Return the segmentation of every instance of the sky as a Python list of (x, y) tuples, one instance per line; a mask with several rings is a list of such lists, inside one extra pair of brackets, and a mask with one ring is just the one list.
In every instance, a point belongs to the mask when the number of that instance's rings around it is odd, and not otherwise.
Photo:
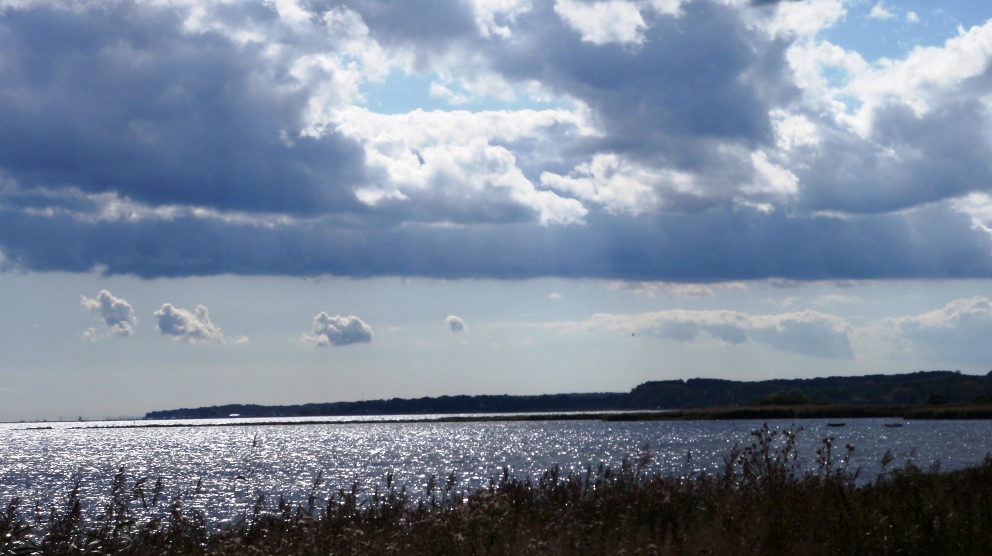
[(700, 377), (753, 380), (946, 369), (985, 375), (992, 366), (992, 6), (978, 1), (724, 0), (0, 0), (0, 420), (125, 417), (156, 410), (230, 403), (284, 404), (441, 395), (627, 391), (643, 381)]

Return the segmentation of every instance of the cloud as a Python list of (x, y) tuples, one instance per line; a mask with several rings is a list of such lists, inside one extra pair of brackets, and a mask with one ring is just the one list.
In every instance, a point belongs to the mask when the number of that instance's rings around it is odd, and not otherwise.
[(485, 38), (493, 35), (508, 38), (512, 35), (512, 24), (515, 23), (516, 17), (530, 9), (531, 0), (472, 0), (475, 10), (475, 20), (480, 32)]
[(646, 335), (683, 342), (696, 342), (701, 333), (726, 344), (763, 343), (777, 350), (831, 359), (852, 359), (853, 355), (848, 336), (851, 326), (839, 317), (808, 310), (802, 312), (773, 315), (749, 315), (741, 312), (722, 310), (694, 311), (677, 309), (664, 311), (634, 314), (596, 314), (586, 321), (562, 323), (554, 323), (549, 326), (568, 332), (583, 330), (596, 330)]
[(860, 297), (851, 295), (827, 294), (821, 295), (817, 303), (820, 304), (856, 304), (863, 303), (863, 301)]
[[(246, 274), (521, 278), (539, 276), (590, 277), (631, 282), (711, 283), (770, 278), (793, 280), (992, 277), (992, 233), (986, 203), (992, 181), (989, 96), (992, 92), (992, 22), (962, 30), (945, 41), (876, 64), (826, 39), (822, 30), (845, 20), (845, 4), (837, 0), (774, 2), (575, 0), (350, 0), (334, 5), (288, 1), (78, 3), (37, 0), (9, 4), (0, 15), (0, 239), (1, 267), (35, 271), (103, 272), (147, 277)], [(377, 114), (374, 99), (395, 77), (473, 108)]]
[(299, 339), (307, 344), (320, 347), (331, 346), (343, 346), (358, 343), (368, 343), (372, 341), (373, 335), (371, 327), (357, 317), (353, 316), (344, 317), (339, 315), (332, 317), (323, 311), (313, 318), (313, 334), (303, 334)]
[(884, 5), (884, 4), (881, 0), (873, 6), (869, 13), (868, 17), (873, 19), (886, 20), (896, 17), (895, 13), (890, 9)]
[[(806, 96), (833, 116), (815, 118), (819, 145), (800, 148), (795, 154), (808, 163), (794, 170), (802, 186), (798, 204), (812, 209), (852, 213), (882, 213), (953, 199), (972, 192), (985, 190), (992, 175), (986, 161), (992, 152), (986, 126), (988, 107), (981, 99), (992, 87), (987, 71), (992, 55), (992, 21), (950, 37), (943, 46), (914, 48), (904, 59), (873, 66), (856, 54), (825, 42), (796, 45), (790, 54), (799, 79), (807, 83)], [(822, 75), (829, 70), (843, 77), (829, 81)]]
[(243, 336), (228, 338), (223, 334), (222, 330), (211, 322), (208, 309), (202, 305), (198, 305), (193, 312), (181, 308), (177, 308), (170, 303), (166, 303), (158, 310), (152, 314), (158, 319), (158, 328), (163, 335), (171, 337), (175, 341), (179, 341), (192, 344), (201, 343), (218, 343), (225, 344), (230, 343), (237, 344), (248, 343), (248, 339)]
[[(679, 17), (656, 15), (645, 21), (643, 40), (634, 50), (582, 40), (568, 25), (562, 26), (558, 13), (538, 6), (517, 20), (531, 33), (534, 43), (501, 45), (493, 51), (494, 67), (509, 79), (537, 79), (551, 92), (577, 99), (588, 107), (602, 137), (585, 148), (598, 152), (564, 169), (573, 172), (549, 171), (546, 177), (590, 178), (603, 185), (583, 188), (595, 194), (643, 176), (650, 180), (640, 185), (649, 189), (660, 181), (659, 205), (667, 210), (692, 210), (734, 197), (737, 187), (753, 180), (755, 170), (748, 149), (772, 138), (768, 114), (775, 97), (788, 99), (796, 90), (784, 77), (783, 45), (748, 27), (735, 9), (707, 2), (683, 3)], [(611, 184), (607, 175), (609, 166), (621, 165), (624, 179)], [(704, 68), (703, 58), (715, 64)], [(552, 188), (569, 182), (556, 180)]]
[(693, 195), (696, 185), (691, 175), (678, 172), (655, 170), (621, 158), (614, 154), (601, 154), (593, 157), (591, 161), (575, 167), (568, 177), (549, 172), (542, 173), (540, 180), (543, 186), (568, 193), (580, 200), (598, 204), (604, 207), (608, 212), (638, 214), (645, 211), (652, 211), (662, 209), (667, 192)]
[(607, 287), (612, 290), (618, 290), (631, 291), (639, 295), (643, 294), (653, 298), (659, 291), (670, 293), (678, 297), (690, 297), (712, 296), (715, 290), (725, 289), (734, 290), (742, 290), (747, 289), (747, 285), (742, 282), (702, 283), (677, 283), (658, 281), (640, 281), (632, 282), (623, 280), (610, 282)]
[(354, 107), (337, 113), (338, 131), (364, 145), (367, 164), (377, 178), (377, 185), (357, 190), (358, 199), (371, 207), (415, 221), (450, 221), (467, 224), (488, 222), (499, 223), (538, 221), (543, 224), (566, 224), (580, 222), (588, 211), (578, 200), (562, 197), (549, 190), (539, 190), (521, 169), (516, 155), (505, 144), (519, 141), (541, 144), (590, 133), (582, 117), (564, 110), (471, 113), (467, 112), (414, 112), (407, 114), (385, 115)]
[(156, 205), (192, 205), (217, 209), (314, 214), (355, 203), (349, 187), (363, 180), (361, 147), (322, 126), (325, 107), (351, 103), (375, 62), (372, 53), (361, 51), (361, 21), (345, 18), (300, 21), (298, 13), (278, 12), (276, 4), (257, 3), (227, 12), (222, 3), (201, 4), (122, 2), (96, 5), (81, 2), (68, 11), (60, 3), (33, 2), (22, 7), (6, 7), (0, 20), (0, 47), (5, 52), (0, 111), (5, 130), (0, 134), (0, 166), (5, 176), (27, 187), (73, 188), (90, 193), (115, 192), (130, 199)]
[(620, 0), (612, 0), (589, 3), (573, 0), (555, 0), (554, 9), (570, 27), (579, 32), (583, 40), (596, 45), (602, 45), (611, 43), (636, 44), (643, 42), (642, 33), (646, 26), (636, 3)]
[(975, 227), (971, 218), (953, 209), (937, 205), (905, 213), (849, 217), (800, 217), (778, 213), (769, 215), (749, 209), (708, 211), (694, 215), (642, 215), (635, 218), (590, 213), (585, 226), (544, 226), (529, 224), (474, 226), (413, 224), (386, 229), (353, 227), (346, 219), (266, 225), (190, 215), (167, 220), (84, 222), (69, 215), (35, 216), (0, 209), (0, 236), (8, 238), (4, 254), (21, 268), (39, 270), (99, 271), (108, 274), (132, 274), (145, 277), (217, 274), (234, 269), (247, 274), (340, 275), (394, 275), (445, 278), (523, 278), (552, 275), (634, 281), (717, 282), (779, 277), (791, 280), (864, 279), (992, 275), (992, 235)]
[(454, 315), (450, 315), (445, 318), (446, 323), (450, 326), (451, 331), (455, 333), (462, 332), (467, 332), (468, 328), (464, 320), (460, 317)]
[(986, 363), (992, 358), (992, 303), (985, 297), (978, 296), (971, 298), (954, 299), (943, 308), (915, 315), (889, 318), (871, 323), (861, 334), (871, 341), (885, 340), (892, 343), (895, 356), (900, 357), (913, 355), (935, 361)]
[[(81, 305), (97, 316), (106, 324), (108, 334), (126, 338), (132, 334), (137, 323), (133, 308), (125, 299), (114, 297), (108, 290), (101, 290), (94, 299), (81, 296)], [(89, 328), (85, 334), (88, 339), (94, 340), (98, 338), (100, 334), (93, 328)]]

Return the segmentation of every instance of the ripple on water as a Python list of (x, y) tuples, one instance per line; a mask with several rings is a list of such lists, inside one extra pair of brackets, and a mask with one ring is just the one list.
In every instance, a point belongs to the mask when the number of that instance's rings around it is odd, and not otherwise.
[[(414, 494), (422, 492), (431, 474), (446, 476), (454, 470), (462, 485), (481, 486), (508, 466), (514, 476), (538, 475), (557, 464), (567, 473), (603, 463), (613, 465), (648, 443), (653, 455), (652, 469), (663, 473), (718, 472), (724, 456), (736, 442), (750, 443), (750, 432), (763, 424), (754, 421), (633, 422), (571, 421), (514, 422), (317, 424), (165, 428), (79, 429), (78, 424), (54, 423), (51, 430), (25, 430), (24, 424), (0, 424), (0, 502), (19, 495), (26, 503), (48, 503), (62, 499), (75, 482), (80, 483), (84, 500), (102, 500), (117, 469), (122, 466), (135, 476), (161, 477), (170, 494), (178, 489), (191, 490), (199, 479), (204, 482), (195, 504), (212, 516), (227, 518), (246, 508), (259, 492), (302, 500), (319, 471), (325, 479), (323, 494), (358, 480), (370, 488), (384, 483), (387, 472)], [(848, 442), (856, 447), (852, 464), (863, 468), (866, 475), (877, 474), (882, 454), (889, 449), (903, 462), (915, 450), (915, 462), (924, 467), (939, 459), (945, 470), (977, 463), (992, 449), (992, 421), (913, 421), (900, 428), (885, 428), (878, 419), (852, 419), (842, 428), (828, 428), (825, 421), (799, 422), (806, 430), (799, 435), (800, 452), (811, 467), (815, 465), (814, 449), (825, 435), (834, 436), (839, 447)], [(789, 428), (791, 421), (768, 422), (772, 429)]]

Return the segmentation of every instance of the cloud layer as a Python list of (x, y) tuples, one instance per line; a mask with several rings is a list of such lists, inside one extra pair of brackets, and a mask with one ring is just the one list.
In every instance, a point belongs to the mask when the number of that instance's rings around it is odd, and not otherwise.
[[(383, 0), (304, 3), (293, 0), (229, 2), (34, 0), (0, 5), (0, 266), (31, 270), (102, 271), (151, 277), (222, 274), (415, 275), (441, 277), (596, 277), (630, 281), (713, 282), (773, 277), (798, 278), (992, 277), (992, 112), (992, 21), (960, 31), (940, 45), (912, 49), (901, 58), (875, 63), (822, 37), (821, 31), (843, 20), (847, 7), (838, 0), (799, 2), (578, 0), (390, 2)], [(369, 99), (386, 80), (406, 76), (453, 103), (451, 110), (380, 113)], [(901, 21), (881, 2), (871, 12), (882, 21)], [(477, 101), (502, 110), (458, 110)]]
[(588, 321), (552, 324), (551, 326), (567, 332), (594, 330), (646, 335), (683, 342), (694, 342), (703, 334), (720, 342), (735, 345), (749, 343), (761, 343), (777, 350), (833, 359), (853, 359), (853, 355), (848, 335), (851, 326), (841, 318), (809, 310), (801, 312), (773, 315), (751, 315), (735, 311), (721, 310), (696, 311), (676, 309), (664, 311), (635, 314), (594, 314)]
[(370, 343), (374, 335), (370, 326), (354, 315), (345, 317), (338, 315), (332, 317), (323, 311), (313, 318), (312, 334), (303, 334), (300, 339), (305, 343), (319, 347), (334, 346), (344, 346), (359, 343)]
[[(830, 359), (853, 359), (858, 348), (897, 360), (912, 359), (937, 363), (960, 363), (983, 364), (992, 359), (992, 301), (982, 296), (952, 300), (942, 308), (918, 314), (871, 320), (845, 318), (808, 309), (800, 312), (759, 315), (727, 310), (673, 310), (627, 314), (598, 313), (583, 321), (561, 322), (544, 325), (564, 333), (599, 332), (660, 338), (685, 343), (716, 342), (729, 345), (762, 344), (776, 350)], [(821, 301), (848, 303), (857, 298), (832, 295)]]
[(992, 360), (992, 303), (985, 297), (978, 296), (971, 298), (956, 299), (939, 309), (920, 314), (885, 319), (868, 326), (862, 333), (871, 341), (892, 341), (893, 352), (896, 357), (914, 356), (934, 360), (952, 361), (972, 363), (985, 363)]

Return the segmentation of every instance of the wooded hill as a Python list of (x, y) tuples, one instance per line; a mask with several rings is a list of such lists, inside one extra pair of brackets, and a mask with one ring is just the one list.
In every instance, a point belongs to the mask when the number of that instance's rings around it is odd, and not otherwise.
[(758, 381), (748, 382), (717, 379), (695, 379), (645, 382), (628, 393), (594, 393), (523, 396), (500, 395), (450, 396), (275, 406), (240, 404), (148, 412), (144, 419), (177, 419), (230, 417), (342, 416), (424, 414), (489, 413), (593, 411), (656, 409), (687, 409), (732, 406), (812, 403), (857, 405), (992, 402), (992, 372), (986, 375), (969, 375), (954, 371), (922, 371), (908, 374)]
[(960, 403), (976, 401), (976, 398), (992, 397), (992, 372), (986, 375), (968, 375), (953, 371), (923, 371), (909, 374), (814, 378), (810, 379), (788, 379), (748, 382), (714, 379), (699, 379), (645, 382), (631, 390), (630, 409), (685, 409), (756, 404), (764, 400), (773, 401), (777, 398), (796, 402), (836, 404), (920, 404), (930, 402)]

